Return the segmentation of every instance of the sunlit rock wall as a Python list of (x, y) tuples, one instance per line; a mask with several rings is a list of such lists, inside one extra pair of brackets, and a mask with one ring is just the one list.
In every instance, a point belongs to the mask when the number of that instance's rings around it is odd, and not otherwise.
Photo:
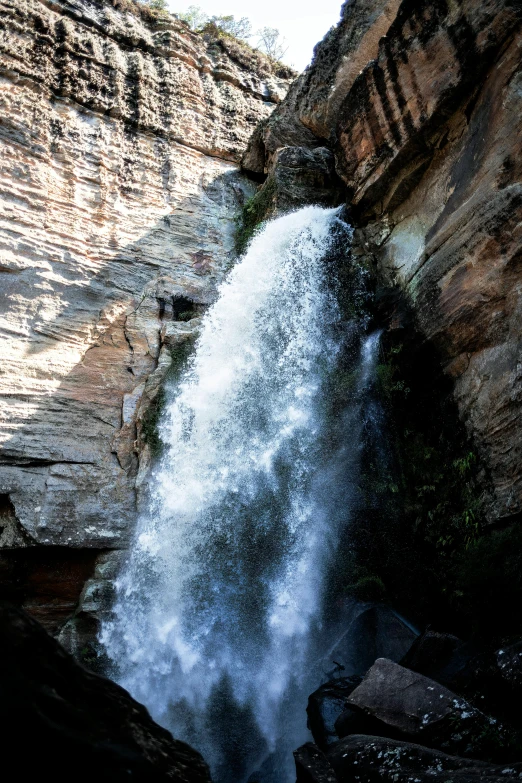
[[(284, 96), (293, 73), (273, 67), (265, 58), (231, 41), (205, 41), (173, 18), (142, 19), (139, 13), (117, 11), (108, 0), (0, 0), (0, 546), (10, 549), (38, 544), (109, 549), (126, 546), (136, 511), (136, 478), (147, 456), (135, 427), (145, 389), (155, 392), (170, 363), (166, 334), (178, 300), (197, 311), (212, 299), (233, 252), (234, 218), (253, 188), (239, 172), (237, 162), (254, 128)], [(37, 562), (28, 581), (39, 580)], [(86, 577), (80, 568), (78, 591)]]

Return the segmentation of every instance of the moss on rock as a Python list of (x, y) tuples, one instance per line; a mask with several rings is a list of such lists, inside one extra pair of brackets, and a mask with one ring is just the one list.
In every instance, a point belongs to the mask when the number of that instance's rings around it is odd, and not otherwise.
[(276, 190), (275, 180), (269, 178), (265, 184), (246, 202), (236, 222), (235, 247), (237, 254), (240, 255), (245, 252), (256, 231), (269, 216), (271, 212)]
[(163, 382), (147, 408), (142, 418), (140, 432), (141, 438), (148, 446), (153, 457), (158, 457), (163, 453), (164, 443), (160, 434), (160, 423), (168, 400), (167, 387), (172, 386), (178, 381), (187, 366), (195, 345), (196, 335), (188, 338), (181, 343), (170, 347), (171, 361)]

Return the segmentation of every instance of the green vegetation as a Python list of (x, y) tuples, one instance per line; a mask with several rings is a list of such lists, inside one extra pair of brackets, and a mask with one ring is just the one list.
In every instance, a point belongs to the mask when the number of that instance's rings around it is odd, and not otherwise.
[(245, 17), (237, 19), (232, 15), (216, 15), (209, 17), (199, 6), (190, 6), (186, 12), (181, 12), (176, 15), (188, 24), (190, 28), (196, 32), (203, 32), (210, 27), (219, 31), (224, 35), (234, 37), (246, 41), (252, 37), (252, 27), (250, 21)]
[(141, 438), (149, 447), (152, 456), (156, 457), (161, 455), (164, 445), (159, 432), (159, 422), (165, 406), (166, 398), (165, 389), (162, 387), (150, 403), (142, 419), (141, 426)]
[(236, 226), (235, 247), (238, 254), (244, 253), (249, 243), (256, 232), (268, 215), (273, 204), (273, 200), (275, 195), (275, 182), (269, 178), (265, 184), (246, 202), (236, 222)]
[[(344, 425), (343, 417), (353, 404), (360, 404), (365, 420), (358, 483), (347, 492), (348, 524), (341, 540), (338, 557), (330, 573), (329, 596), (350, 595), (363, 600), (388, 601), (422, 627), (429, 624), (461, 636), (491, 637), (499, 644), (522, 634), (522, 617), (518, 609), (522, 596), (522, 529), (519, 524), (494, 528), (486, 522), (485, 507), (489, 494), (488, 477), (475, 446), (471, 444), (457, 410), (450, 379), (443, 373), (437, 352), (416, 329), (405, 301), (387, 301), (385, 291), (373, 297), (363, 270), (344, 260), (339, 269), (342, 312), (345, 319), (367, 320), (370, 331), (383, 326), (375, 383), (360, 396), (356, 358), (359, 354), (358, 338), (349, 337), (327, 391), (328, 452), (334, 456), (350, 435), (352, 424)], [(400, 328), (389, 329), (388, 306)]]
[[(246, 17), (236, 18), (232, 15), (219, 15), (209, 16), (201, 7), (192, 5), (184, 12), (177, 13), (178, 18), (186, 22), (193, 31), (204, 34), (209, 32), (221, 36), (234, 38), (250, 45), (250, 39), (256, 37), (256, 47), (274, 61), (280, 61), (287, 51), (284, 40), (277, 29), (265, 27), (253, 34), (250, 20)], [(164, 0), (147, 0), (151, 2), (164, 2)]]
[(381, 602), (386, 599), (386, 589), (382, 580), (377, 576), (371, 574), (363, 567), (356, 567), (354, 575), (355, 581), (351, 584), (347, 585), (345, 589), (347, 594), (360, 601), (371, 602), (377, 601)]
[[(357, 594), (367, 586), (377, 589), (399, 608), (411, 614), (420, 625), (430, 623), (461, 635), (492, 636), (499, 641), (522, 632), (522, 619), (516, 608), (522, 598), (522, 531), (515, 525), (498, 531), (487, 527), (484, 515), (484, 503), (487, 496), (487, 477), (459, 419), (449, 379), (443, 374), (435, 350), (409, 325), (407, 329), (384, 331), (374, 393), (384, 408), (383, 426), (387, 445), (385, 452), (367, 435), (362, 462), (359, 505), (347, 541), (343, 578), (347, 591)], [(352, 382), (349, 375), (343, 374), (343, 383), (349, 395)]]
[(164, 383), (150, 403), (142, 419), (140, 431), (141, 438), (149, 447), (153, 457), (159, 457), (163, 451), (164, 445), (159, 432), (159, 423), (163, 414), (167, 400), (166, 385), (173, 385), (180, 377), (187, 365), (193, 350), (196, 337), (188, 339), (179, 345), (171, 347), (171, 362)]
[[(287, 51), (285, 40), (276, 28), (263, 28), (253, 33), (250, 20), (246, 17), (236, 18), (232, 15), (216, 15), (210, 16), (198, 6), (191, 6), (186, 11), (172, 14), (184, 22), (195, 32), (202, 35), (208, 41), (217, 40), (226, 41), (232, 48), (229, 54), (243, 59), (257, 56), (259, 69), (263, 67), (259, 61), (264, 60), (265, 69), (268, 57), (268, 67), (275, 68), (276, 74), (284, 78), (290, 78), (295, 74), (291, 67), (284, 65), (281, 61)], [(159, 20), (170, 16), (168, 0), (103, 0), (118, 10), (131, 13), (149, 21)], [(255, 46), (250, 42), (255, 40)]]
[(389, 597), (398, 606), (413, 609), (419, 622), (435, 622), (443, 616), (443, 628), (453, 621), (460, 632), (464, 621), (471, 631), (480, 632), (480, 605), (464, 608), (463, 598), (470, 595), (463, 582), (462, 566), (484, 533), (483, 499), (478, 476), (479, 462), (469, 443), (452, 397), (450, 383), (443, 374), (436, 354), (411, 327), (404, 336), (403, 330), (388, 331), (383, 336), (375, 392), (384, 406), (386, 438), (390, 446), (388, 452), (379, 456), (374, 444), (368, 442), (361, 483), (362, 507), (368, 510), (355, 533), (355, 545), (359, 560), (383, 582)]
[(168, 5), (167, 0), (106, 0), (116, 9), (125, 12), (129, 12), (135, 15), (140, 16), (147, 20), (152, 20), (162, 16), (168, 16)]
[(473, 629), (481, 635), (501, 639), (503, 643), (511, 641), (509, 637), (519, 638), (522, 633), (522, 620), (520, 610), (522, 599), (522, 530), (519, 522), (502, 529), (484, 530), (469, 544), (464, 557), (458, 558), (454, 568), (454, 578), (457, 591), (456, 602), (463, 615), (474, 617)]
[(168, 4), (167, 0), (139, 0), (142, 4), (147, 6), (151, 9), (155, 11), (168, 11)]

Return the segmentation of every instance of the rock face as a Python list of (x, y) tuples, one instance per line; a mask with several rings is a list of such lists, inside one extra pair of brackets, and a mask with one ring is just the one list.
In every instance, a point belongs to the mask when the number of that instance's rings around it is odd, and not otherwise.
[(209, 770), (199, 753), (184, 743), (174, 740), (166, 730), (155, 724), (144, 707), (133, 700), (123, 688), (84, 669), (30, 617), (20, 610), (3, 603), (0, 607), (0, 628), (2, 639), (0, 658), (2, 737), (2, 756), (7, 769), (15, 770), (19, 779), (49, 778), (64, 783), (72, 778), (81, 781), (138, 781), (160, 783), (171, 781), (179, 783), (210, 783)]
[[(362, 678), (342, 678), (325, 684), (309, 697), (308, 722), (316, 744), (307, 743), (294, 752), (298, 783), (330, 781), (402, 781), (416, 783), (438, 778), (449, 783), (454, 780), (518, 779), (521, 773), (519, 720), (503, 726), (497, 718), (489, 717), (463, 698), (437, 682), (392, 661), (380, 657)], [(439, 634), (413, 645), (409, 658), (421, 664), (445, 660), (450, 650), (463, 645), (457, 638)], [(520, 644), (496, 653), (497, 665), (504, 659), (508, 679), (516, 684)], [(474, 699), (483, 704), (484, 695), (475, 689)]]
[[(368, 603), (351, 604), (347, 612), (347, 621), (343, 622), (341, 636), (333, 636), (332, 644), (324, 661), (324, 668), (332, 663), (343, 668), (329, 672), (330, 679), (322, 684), (309, 696), (307, 708), (308, 726), (318, 747), (323, 751), (347, 733), (353, 733), (353, 726), (357, 726), (357, 733), (379, 733), (377, 722), (349, 706), (349, 696), (360, 684), (367, 671), (378, 657), (398, 661), (408, 652), (417, 639), (417, 634), (392, 608), (383, 605)], [(351, 676), (339, 676), (340, 671), (344, 671)]]
[(296, 767), (296, 779), (297, 783), (335, 783), (336, 778), (332, 768), (321, 750), (311, 743), (306, 743), (294, 752)]
[(329, 652), (329, 657), (344, 664), (350, 673), (364, 674), (377, 658), (387, 658), (398, 662), (408, 652), (418, 636), (417, 632), (396, 612), (390, 607), (384, 605), (368, 603), (362, 603), (352, 609), (353, 615), (341, 636), (335, 640)]
[(491, 719), (439, 683), (382, 657), (375, 662), (362, 682), (347, 698), (347, 704), (380, 721), (392, 735), (396, 732), (419, 740), (428, 745), (441, 748), (449, 752), (472, 756), (492, 750), (483, 746), (489, 734), (497, 734), (497, 745), (507, 747), (502, 728), (495, 719)]
[(522, 767), (519, 763), (506, 766), (495, 766), (476, 760), (460, 758), (414, 744), (402, 741), (362, 735), (352, 735), (339, 743), (328, 756), (328, 763), (335, 772), (336, 780), (342, 783), (356, 779), (364, 783), (383, 781), (413, 783), (422, 783), (437, 780), (448, 782), (455, 781), (469, 782), (474, 781), (511, 781), (518, 780)]
[(343, 678), (338, 678), (323, 684), (309, 696), (307, 708), (308, 726), (318, 747), (324, 751), (328, 746), (337, 742), (339, 738), (336, 731), (336, 722), (340, 715), (346, 710), (348, 698), (352, 692), (360, 683), (362, 678), (358, 676)]
[(385, 281), (402, 287), (413, 305), (421, 330), (438, 348), (445, 370), (453, 379), (457, 403), (492, 479), (493, 497), (487, 512), (490, 520), (517, 518), (522, 511), (521, 356), (520, 352), (522, 235), (520, 230), (522, 205), (521, 5), (513, 0), (412, 2), (408, 0), (355, 0), (345, 3), (340, 23), (317, 48), (312, 65), (293, 86), (286, 100), (255, 134), (243, 162), (249, 171), (270, 171), (281, 147), (329, 147), (334, 151), (337, 171), (344, 182), (361, 251)]
[(451, 688), (461, 680), (465, 681), (470, 662), (477, 652), (472, 645), (461, 640), (454, 635), (427, 630), (420, 636), (416, 640), (399, 663), (403, 666), (427, 676)]
[[(152, 15), (148, 21), (108, 0), (0, 0), (0, 141), (2, 146), (0, 192), (0, 547), (19, 550), (36, 545), (115, 550), (126, 546), (137, 507), (136, 484), (148, 465), (147, 406), (155, 399), (180, 342), (171, 330), (195, 333), (202, 309), (212, 300), (233, 251), (234, 217), (254, 188), (239, 172), (237, 163), (254, 128), (283, 97), (293, 74), (233, 41), (204, 40), (174, 18)], [(63, 603), (75, 603), (85, 583), (85, 569), (79, 569)], [(49, 578), (49, 567), (33, 558), (25, 571)], [(51, 614), (49, 625), (54, 626), (59, 615), (44, 601)], [(2, 560), (0, 572), (11, 566)]]

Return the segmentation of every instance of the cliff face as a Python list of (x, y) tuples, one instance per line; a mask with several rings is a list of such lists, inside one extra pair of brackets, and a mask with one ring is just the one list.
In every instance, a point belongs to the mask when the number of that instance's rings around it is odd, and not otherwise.
[(521, 150), (522, 137), (521, 6), (512, 0), (412, 2), (408, 0), (352, 0), (344, 5), (341, 22), (316, 49), (313, 64), (293, 85), (286, 100), (255, 134), (243, 161), (246, 170), (272, 172), (283, 146), (328, 147), (334, 152), (337, 172), (342, 179), (356, 228), (356, 252), (373, 265), (384, 280), (403, 289), (412, 304), (422, 331), (437, 347), (446, 372), (454, 379), (455, 396), (461, 413), (491, 475), (494, 495), (487, 514), (491, 520), (515, 518), (522, 511), (521, 270), (522, 246), (521, 219), (522, 215)]
[[(235, 215), (252, 188), (236, 165), (254, 128), (284, 96), (293, 73), (275, 68), (264, 58), (232, 41), (204, 40), (172, 17), (148, 20), (95, 0), (0, 0), (0, 137), (2, 146), (0, 192), (0, 546), (7, 550), (1, 559), (0, 570), (25, 605), (31, 606), (54, 630), (73, 609), (84, 582), (97, 560), (100, 580), (114, 569), (106, 550), (125, 548), (136, 512), (136, 483), (149, 460), (143, 421), (180, 344), (197, 329), (197, 317), (213, 296), (232, 254)], [(71, 559), (60, 546), (93, 551)], [(92, 593), (84, 598), (97, 608)]]

